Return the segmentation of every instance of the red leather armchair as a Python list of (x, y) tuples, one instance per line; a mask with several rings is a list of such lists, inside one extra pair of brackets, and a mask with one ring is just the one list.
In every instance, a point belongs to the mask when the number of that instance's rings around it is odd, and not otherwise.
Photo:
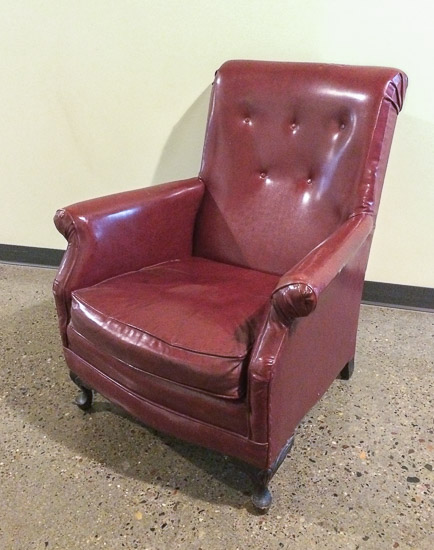
[(201, 168), (199, 177), (82, 202), (57, 211), (54, 223), (69, 243), (53, 286), (64, 350), (73, 381), (82, 389), (76, 403), (83, 409), (90, 408), (94, 389), (151, 427), (240, 459), (250, 466), (255, 484), (253, 503), (264, 511), (272, 504), (268, 483), (290, 448), (298, 423), (338, 376), (348, 379), (352, 371), (362, 287), (396, 117), (402, 106), (407, 83), (406, 75), (395, 69), (317, 64), (228, 61), (216, 72)]

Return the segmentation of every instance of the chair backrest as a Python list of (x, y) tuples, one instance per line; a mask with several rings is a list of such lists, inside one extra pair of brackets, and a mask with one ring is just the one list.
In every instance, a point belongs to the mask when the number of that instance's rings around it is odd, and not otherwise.
[(200, 177), (205, 181), (206, 190), (196, 225), (194, 253), (207, 258), (277, 274), (284, 273), (333, 232), (340, 224), (351, 216), (364, 212), (376, 213), (397, 114), (401, 108), (407, 83), (406, 75), (396, 69), (319, 64), (247, 61), (229, 61), (218, 70), (214, 81)]

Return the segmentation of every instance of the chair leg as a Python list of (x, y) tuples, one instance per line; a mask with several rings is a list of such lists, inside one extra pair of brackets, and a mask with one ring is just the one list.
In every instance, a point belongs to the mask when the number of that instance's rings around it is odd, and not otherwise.
[(272, 495), (268, 487), (268, 484), (271, 479), (268, 474), (269, 470), (257, 470), (256, 475), (252, 475), (252, 479), (254, 486), (253, 494), (252, 495), (251, 500), (255, 508), (259, 511), (264, 513), (267, 512), (271, 505), (272, 501)]
[(254, 506), (259, 512), (266, 513), (269, 509), (272, 503), (272, 495), (268, 487), (270, 481), (278, 469), (293, 446), (294, 436), (292, 436), (282, 449), (276, 460), (270, 468), (264, 470), (252, 469), (249, 472), (254, 486), (254, 490), (251, 499)]
[(338, 374), (338, 378), (344, 380), (348, 380), (352, 377), (354, 370), (354, 358), (352, 358), (345, 366), (341, 371), (339, 375)]
[(70, 377), (73, 382), (79, 387), (81, 391), (75, 400), (76, 405), (81, 409), (85, 411), (89, 410), (91, 408), (93, 400), (93, 391), (85, 385), (77, 375), (70, 370)]

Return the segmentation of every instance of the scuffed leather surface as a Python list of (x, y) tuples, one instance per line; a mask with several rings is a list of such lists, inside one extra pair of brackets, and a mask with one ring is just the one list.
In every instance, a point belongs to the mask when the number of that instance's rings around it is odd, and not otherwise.
[(116, 358), (120, 359), (144, 371), (205, 392), (227, 398), (239, 398), (245, 394), (245, 374), (246, 360), (257, 334), (257, 326), (262, 324), (264, 315), (269, 306), (270, 296), (278, 277), (195, 257), (163, 263), (113, 278), (94, 286), (72, 292), (71, 323), (76, 330), (90, 341), (101, 346)]
[(392, 108), (390, 87), (392, 82), (401, 81), (400, 105), (404, 96), (406, 77), (395, 69), (300, 63), (278, 63), (243, 61), (232, 61), (223, 65), (216, 73), (201, 173), (207, 189), (199, 211), (195, 254), (220, 261), (283, 275), (355, 213), (371, 213), (378, 206), (369, 189), (381, 187), (382, 173), (377, 174), (381, 152), (390, 145), (384, 138), (385, 119), (379, 119), (381, 108), (385, 103), (384, 114)]
[[(308, 317), (296, 319), (287, 331), (274, 367), (274, 372), (269, 385), (269, 407), (266, 414), (268, 422), (269, 460), (271, 464), (284, 444), (288, 433), (293, 433), (302, 419), (327, 390), (344, 366), (355, 354), (357, 327), (365, 268), (371, 240), (369, 237), (359, 252), (323, 292), (314, 311)], [(281, 414), (284, 405), (286, 414)]]
[(303, 282), (293, 282), (284, 286), (274, 293), (273, 298), (273, 306), (277, 315), (284, 324), (289, 324), (292, 319), (298, 317), (303, 317), (308, 315), (315, 309), (317, 302), (317, 294), (310, 285)]
[[(396, 120), (403, 103), (408, 78), (397, 69), (316, 64), (232, 61), (217, 70), (199, 178), (74, 205), (61, 212), (55, 222), (70, 243), (54, 286), (67, 363), (88, 384), (150, 426), (236, 457), (262, 468), (269, 468), (303, 417), (327, 389), (347, 361), (354, 356), (359, 308), (365, 270)], [(269, 294), (268, 307), (262, 310), (248, 339), (250, 349), (243, 359), (248, 393), (233, 400), (208, 394), (219, 386), (192, 389), (190, 376), (176, 378), (176, 365), (167, 380), (156, 373), (174, 352), (153, 353), (134, 364), (126, 349), (119, 353), (120, 343), (90, 329), (98, 325), (89, 310), (80, 314), (68, 330), (75, 351), (69, 350), (66, 329), (69, 322), (71, 291), (85, 289), (108, 279), (174, 259), (185, 259), (192, 255), (273, 275), (273, 287), (257, 289), (263, 305), (263, 291)], [(239, 284), (221, 296), (224, 305), (239, 299)], [(217, 330), (202, 342), (221, 349), (221, 332)], [(86, 333), (85, 341), (77, 332), (78, 327)], [(165, 311), (170, 326), (171, 311)]]
[(208, 395), (204, 391), (199, 392), (194, 390), (186, 384), (177, 383), (152, 374), (114, 357), (104, 347), (94, 345), (78, 333), (70, 324), (68, 332), (69, 349), (113, 380), (141, 397), (180, 414), (202, 421), (244, 436), (248, 436), (248, 412), (246, 400), (223, 399)]
[(408, 80), (405, 74), (399, 71), (389, 82), (386, 89), (385, 96), (385, 100), (390, 102), (394, 108), (398, 115), (402, 109), (407, 86), (408, 84)]
[(373, 230), (373, 216), (365, 214), (352, 217), (338, 228), (329, 238), (319, 245), (300, 262), (285, 274), (280, 280), (273, 294), (273, 304), (275, 312), (282, 323), (289, 325), (292, 319), (309, 315), (315, 308), (321, 293), (336, 277), (358, 251)]
[(191, 255), (193, 230), (197, 211), (204, 191), (203, 184), (198, 177), (148, 188), (126, 192), (82, 202), (63, 208), (56, 213), (55, 222), (57, 229), (64, 235), (69, 243), (53, 285), (53, 289), (63, 341), (66, 345), (66, 329), (69, 318), (70, 295), (73, 290), (87, 287), (114, 276), (161, 262)]
[(206, 447), (241, 459), (259, 468), (266, 468), (268, 445), (255, 442), (246, 437), (218, 427), (212, 423), (203, 422), (192, 417), (178, 413), (170, 408), (163, 407), (151, 400), (141, 397), (109, 377), (99, 370), (79, 357), (69, 349), (65, 347), (64, 352), (66, 360), (72, 371), (76, 373), (90, 387), (97, 388), (100, 393), (112, 402), (124, 409), (147, 425), (187, 441), (200, 444)]
[(253, 350), (249, 370), (249, 391), (250, 409), (255, 412), (251, 415), (252, 437), (258, 441), (269, 441), (270, 445), (269, 463), (272, 463), (287, 440), (303, 417), (326, 390), (346, 363), (354, 356), (358, 319), (365, 267), (371, 241), (370, 235), (361, 247), (358, 252), (321, 293), (316, 308), (306, 317), (292, 318), (289, 323), (284, 324), (271, 313)]

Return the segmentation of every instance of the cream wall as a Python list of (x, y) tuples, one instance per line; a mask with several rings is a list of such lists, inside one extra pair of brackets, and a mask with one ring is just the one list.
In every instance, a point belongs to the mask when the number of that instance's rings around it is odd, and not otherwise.
[(51, 220), (56, 208), (78, 200), (197, 174), (199, 165), (212, 72), (226, 59), (233, 58), (332, 62), (399, 66), (409, 74), (410, 86), (404, 112), (400, 115), (367, 276), (369, 280), (434, 287), (433, 227), (434, 185), (434, 70), (434, 44), (430, 1), (352, 0), (116, 0), (0, 0), (0, 121), (0, 188), (0, 243), (56, 248), (64, 248), (63, 238), (57, 234)]

